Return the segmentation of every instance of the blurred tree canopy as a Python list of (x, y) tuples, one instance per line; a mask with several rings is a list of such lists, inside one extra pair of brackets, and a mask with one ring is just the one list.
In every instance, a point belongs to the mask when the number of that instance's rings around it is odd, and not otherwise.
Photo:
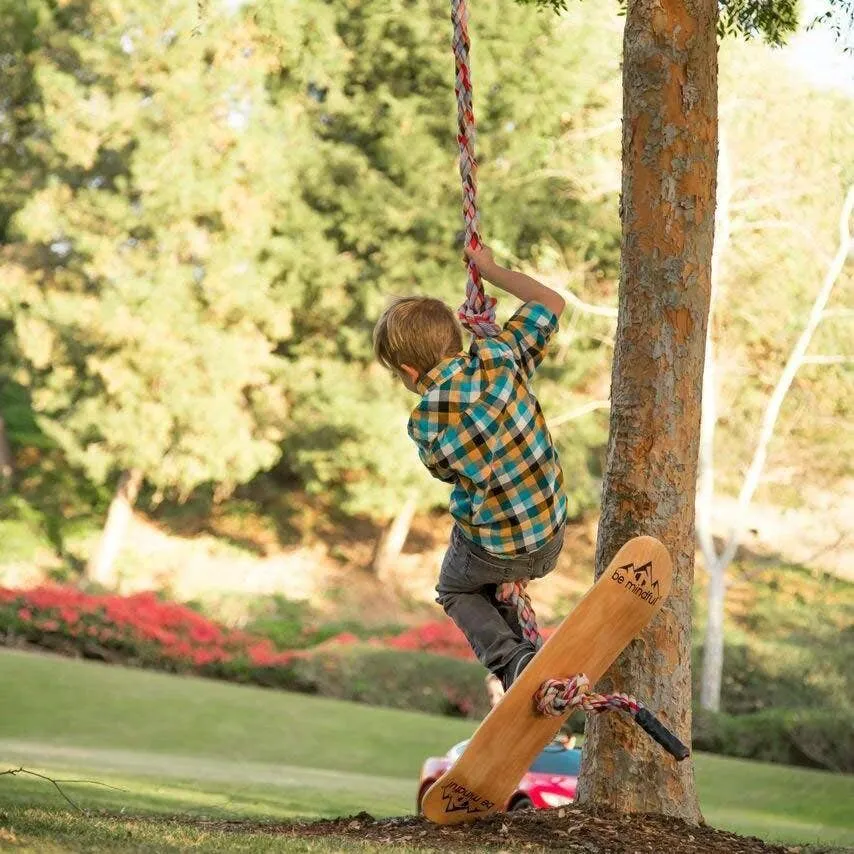
[[(464, 287), (450, 28), (445, 4), (340, 0), (208, 0), (202, 18), (189, 0), (0, 0), (0, 53), (6, 84), (0, 98), (0, 325), (0, 406), (21, 471), (44, 480), (47, 466), (76, 500), (99, 512), (122, 470), (141, 469), (150, 492), (180, 499), (205, 489), (223, 496), (268, 470), (347, 512), (386, 521), (414, 491), (423, 509), (443, 504), (446, 489), (425, 475), (404, 429), (412, 398), (371, 361), (372, 326), (390, 295), (425, 292), (459, 305)], [(472, 11), (474, 98), (484, 236), (504, 259), (571, 290), (576, 297), (537, 384), (562, 456), (573, 513), (595, 505), (607, 422), (603, 407), (583, 408), (607, 397), (619, 252), (619, 18), (596, 3), (576, 4), (563, 16), (538, 15), (514, 3), (489, 2)], [(822, 174), (805, 212), (833, 208), (833, 176), (823, 170), (852, 153), (834, 104), (818, 97), (810, 102), (823, 129), (810, 136), (785, 103), (746, 112), (740, 161), (761, 171), (770, 123)], [(811, 262), (770, 254), (750, 267), (737, 298), (757, 299), (772, 286), (781, 321), (813, 279), (805, 275)], [(735, 460), (740, 452), (738, 435), (752, 416), (752, 403), (734, 411)], [(752, 326), (735, 313), (731, 336), (742, 342)], [(19, 514), (28, 481), (4, 515)], [(813, 394), (825, 394), (826, 375), (815, 372)], [(506, 297), (498, 305), (505, 318), (514, 306)], [(762, 70), (744, 86), (762, 88)], [(834, 382), (851, 371), (841, 364)]]

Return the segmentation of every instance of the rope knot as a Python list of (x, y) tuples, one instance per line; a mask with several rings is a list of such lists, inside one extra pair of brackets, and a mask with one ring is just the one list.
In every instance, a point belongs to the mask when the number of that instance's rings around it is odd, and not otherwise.
[(569, 712), (581, 709), (586, 712), (600, 713), (613, 710), (624, 711), (634, 717), (643, 706), (633, 697), (624, 693), (606, 694), (596, 694), (591, 691), (588, 678), (582, 673), (563, 679), (547, 679), (540, 687), (534, 696), (535, 707), (542, 715), (553, 717), (559, 717)]
[(578, 708), (584, 708), (584, 703), (589, 687), (589, 681), (584, 674), (579, 674), (568, 679), (549, 679), (544, 682), (535, 694), (534, 699), (537, 710), (543, 715), (553, 717), (559, 717)]

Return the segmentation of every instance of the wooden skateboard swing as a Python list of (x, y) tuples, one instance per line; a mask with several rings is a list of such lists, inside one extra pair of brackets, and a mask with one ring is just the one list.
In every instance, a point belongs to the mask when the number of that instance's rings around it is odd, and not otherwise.
[[(479, 726), (465, 750), (450, 769), (431, 786), (423, 798), (423, 815), (438, 824), (456, 824), (475, 820), (503, 810), (518, 783), (542, 749), (553, 739), (570, 711), (560, 717), (547, 717), (536, 710), (533, 697), (544, 680), (585, 674), (592, 686), (600, 679), (624, 648), (650, 623), (671, 590), (672, 562), (666, 549), (656, 538), (642, 536), (631, 539), (620, 549), (603, 574), (540, 650), (507, 692)], [(642, 708), (635, 717), (636, 722), (677, 759), (685, 759), (689, 750), (647, 710)]]

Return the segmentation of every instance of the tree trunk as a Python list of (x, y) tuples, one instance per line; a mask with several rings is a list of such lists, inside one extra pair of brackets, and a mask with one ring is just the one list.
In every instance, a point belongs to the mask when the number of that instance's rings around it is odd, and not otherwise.
[(116, 559), (122, 547), (143, 477), (142, 472), (132, 468), (121, 475), (114, 498), (111, 502), (102, 534), (96, 551), (87, 566), (87, 578), (106, 587), (115, 587), (118, 579), (115, 570)]
[(0, 490), (7, 488), (11, 482), (14, 471), (14, 460), (9, 442), (4, 419), (0, 415)]
[(708, 614), (703, 646), (700, 699), (702, 708), (718, 711), (720, 706), (720, 692), (724, 653), (724, 616), (727, 581), (726, 567), (719, 564), (713, 533), (713, 511), (715, 496), (714, 444), (717, 424), (717, 372), (713, 328), (714, 312), (720, 292), (721, 271), (731, 235), (730, 208), (733, 184), (727, 144), (724, 134), (719, 130), (717, 201), (716, 209), (714, 247), (712, 260), (709, 323), (706, 337), (705, 370), (702, 395), (697, 506), (697, 537), (703, 556), (703, 562), (708, 578), (707, 606)]
[(710, 564), (706, 558), (709, 577), (708, 582), (707, 600), (708, 610), (706, 629), (704, 639), (700, 691), (700, 704), (703, 709), (719, 712), (720, 706), (724, 650), (724, 623), (726, 592), (727, 583), (725, 569), (713, 557)]
[[(717, 95), (716, 0), (628, 0), (624, 42), (623, 111), (622, 263), (618, 323), (612, 377), (610, 433), (596, 559), (597, 578), (625, 540), (647, 533), (661, 539), (674, 557), (675, 577), (670, 599), (648, 630), (623, 653), (599, 687), (637, 694), (688, 744), (691, 732), (691, 610), (695, 543), (694, 518), (704, 349), (709, 306), (716, 175)], [(677, 764), (636, 727), (614, 714), (589, 718), (578, 802), (629, 812), (652, 812), (700, 820), (691, 760)]]
[[(797, 372), (806, 359), (809, 346), (821, 320), (826, 314), (828, 301), (854, 247), (850, 221), (854, 208), (854, 184), (848, 189), (840, 214), (838, 247), (807, 317), (807, 321), (789, 356), (770, 398), (763, 416), (756, 448), (741, 488), (733, 525), (719, 553), (714, 544), (711, 528), (711, 507), (714, 500), (712, 449), (716, 418), (715, 400), (711, 376), (707, 376), (703, 397), (703, 426), (700, 456), (701, 468), (698, 535), (709, 577), (707, 628), (704, 639), (700, 702), (703, 709), (718, 711), (720, 707), (724, 653), (724, 619), (728, 568), (738, 552), (752, 499), (760, 483), (770, 443), (786, 396)], [(731, 226), (728, 216), (731, 183), (726, 169), (720, 169), (722, 191), (719, 195), (719, 203), (727, 206), (718, 218), (719, 237), (716, 241), (712, 281), (712, 301), (716, 296), (721, 256), (730, 236)], [(713, 347), (710, 334), (707, 341), (706, 373), (714, 367)]]
[(415, 493), (411, 492), (400, 508), (393, 520), (383, 533), (379, 541), (373, 562), (373, 570), (379, 580), (385, 583), (393, 582), (394, 568), (399, 558), (406, 541), (417, 506), (417, 497)]

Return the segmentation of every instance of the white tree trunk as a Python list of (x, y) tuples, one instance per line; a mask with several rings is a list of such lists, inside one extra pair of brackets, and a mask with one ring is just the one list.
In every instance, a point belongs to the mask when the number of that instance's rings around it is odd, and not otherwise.
[(704, 638), (701, 677), (701, 706), (718, 709), (723, 661), (724, 635), (724, 606), (726, 587), (725, 568), (718, 564), (712, 529), (712, 515), (714, 503), (714, 443), (717, 419), (717, 375), (714, 345), (714, 313), (719, 292), (723, 259), (731, 238), (731, 221), (730, 210), (733, 183), (725, 129), (719, 128), (718, 183), (715, 236), (711, 273), (710, 314), (705, 345), (705, 366), (701, 410), (697, 512), (696, 516), (697, 534), (708, 576), (708, 616)]
[(758, 487), (767, 457), (768, 448), (785, 398), (797, 372), (803, 363), (811, 340), (822, 318), (833, 289), (841, 274), (847, 259), (854, 249), (854, 242), (850, 229), (850, 221), (854, 205), (854, 184), (848, 190), (840, 215), (839, 224), (839, 244), (809, 314), (804, 328), (793, 348), (770, 398), (764, 414), (756, 448), (739, 495), (735, 519), (719, 561), (727, 566), (735, 555), (746, 527), (747, 510)]
[[(726, 588), (726, 571), (736, 554), (746, 527), (748, 510), (760, 482), (770, 444), (784, 401), (799, 368), (807, 361), (806, 354), (816, 329), (825, 315), (827, 303), (850, 255), (854, 252), (854, 239), (849, 226), (854, 206), (854, 184), (848, 190), (841, 210), (839, 222), (839, 243), (809, 314), (803, 330), (792, 350), (765, 409), (756, 448), (740, 491), (732, 525), (721, 551), (717, 552), (711, 535), (711, 507), (714, 499), (712, 453), (715, 420), (714, 395), (710, 391), (703, 399), (703, 435), (706, 441), (701, 441), (700, 462), (701, 474), (698, 513), (698, 536), (709, 576), (708, 619), (705, 638), (700, 702), (704, 709), (718, 711), (720, 704), (724, 644), (723, 629)], [(707, 341), (707, 389), (709, 385), (709, 364), (715, 370), (711, 341)], [(713, 299), (718, 278), (713, 265)]]
[(373, 563), (373, 570), (378, 579), (384, 583), (394, 583), (394, 570), (406, 541), (417, 506), (417, 495), (413, 490), (409, 494), (392, 521), (383, 533), (378, 544)]
[(102, 534), (98, 546), (87, 567), (87, 578), (106, 587), (115, 587), (118, 579), (115, 569), (116, 560), (122, 547), (133, 510), (143, 478), (142, 471), (132, 468), (121, 475), (114, 498), (111, 502)]

